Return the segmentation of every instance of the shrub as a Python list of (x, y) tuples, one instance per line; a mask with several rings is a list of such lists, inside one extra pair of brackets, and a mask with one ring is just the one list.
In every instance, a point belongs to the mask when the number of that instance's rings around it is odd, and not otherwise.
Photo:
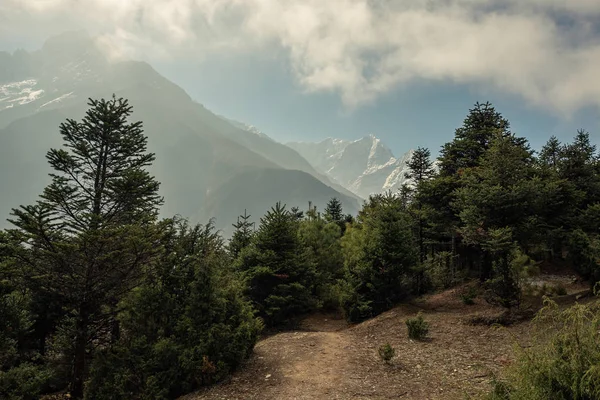
[(5, 371), (0, 371), (0, 398), (7, 400), (31, 400), (38, 399), (40, 395), (48, 385), (52, 378), (51, 372), (43, 367), (25, 363)]
[(429, 282), (434, 289), (441, 290), (451, 288), (465, 279), (465, 272), (457, 269), (456, 264), (456, 257), (451, 254), (453, 253), (446, 251), (442, 251), (432, 256), (428, 256), (424, 263), (425, 273)]
[(478, 295), (478, 291), (476, 287), (475, 286), (471, 286), (466, 289), (466, 290), (459, 294), (459, 296), (462, 302), (466, 305), (471, 305), (475, 304), (474, 300), (477, 296)]
[(518, 349), (518, 361), (506, 373), (506, 380), (496, 386), (495, 393), (489, 394), (489, 399), (516, 400), (552, 400), (575, 399), (587, 400), (600, 398), (600, 330), (600, 311), (598, 304), (592, 305), (577, 304), (561, 312), (556, 303), (546, 298), (544, 307), (534, 319), (534, 326), (537, 330), (531, 347)]
[(558, 284), (553, 287), (553, 292), (558, 296), (562, 296), (567, 295), (567, 291), (563, 284)]
[(425, 321), (420, 311), (415, 318), (408, 318), (405, 322), (408, 329), (408, 335), (410, 339), (420, 340), (424, 339), (427, 335), (429, 331), (429, 323)]
[(165, 253), (147, 282), (132, 292), (120, 305), (124, 311), (118, 316), (121, 323), (121, 339), (109, 348), (100, 350), (93, 361), (86, 389), (86, 399), (103, 400), (138, 399), (166, 400), (176, 398), (197, 388), (223, 379), (251, 353), (261, 326), (247, 300), (243, 297), (241, 284), (228, 270), (228, 259), (221, 239), (211, 225), (190, 227), (183, 223), (174, 225), (172, 233), (165, 238), (165, 246), (171, 250)]
[(378, 351), (380, 358), (388, 364), (395, 355), (395, 349), (388, 343), (385, 344), (379, 347)]

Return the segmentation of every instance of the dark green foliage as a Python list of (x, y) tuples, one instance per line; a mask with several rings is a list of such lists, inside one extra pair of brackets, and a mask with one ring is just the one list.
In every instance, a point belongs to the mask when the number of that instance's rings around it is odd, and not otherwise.
[[(408, 203), (410, 198), (414, 196), (414, 192), (420, 190), (421, 186), (434, 175), (433, 163), (430, 159), (430, 153), (429, 149), (419, 147), (414, 153), (407, 165), (410, 171), (405, 173), (405, 177), (411, 180), (413, 187), (406, 185), (403, 186), (402, 193)], [(424, 207), (420, 198), (416, 196), (411, 203), (411, 211), (416, 226), (415, 233), (418, 241), (419, 251), (419, 260), (421, 268), (424, 268), (424, 264), (426, 256), (425, 241), (428, 235), (426, 223), (426, 218), (428, 211), (427, 207)], [(424, 274), (419, 274), (417, 284), (418, 286), (417, 291), (421, 292), (424, 278)]]
[(18, 366), (12, 368), (6, 371), (0, 371), (0, 398), (7, 400), (34, 400), (39, 399), (40, 394), (47, 390), (52, 378), (52, 372), (45, 366), (36, 365), (29, 363), (23, 363)]
[(250, 245), (254, 231), (254, 223), (250, 222), (251, 215), (247, 214), (246, 209), (243, 215), (239, 216), (236, 224), (232, 224), (235, 230), (230, 240), (228, 248), (231, 255), (234, 258), (238, 257), (241, 251), (245, 248)]
[(347, 216), (343, 214), (342, 203), (336, 198), (332, 198), (327, 204), (324, 213), (324, 217), (327, 222), (334, 223), (338, 225), (343, 235), (344, 234), (347, 221)]
[(110, 348), (102, 351), (93, 362), (86, 398), (93, 399), (172, 399), (204, 385), (216, 382), (222, 379), (250, 354), (260, 330), (260, 324), (254, 317), (251, 307), (242, 297), (241, 286), (227, 270), (229, 259), (221, 237), (214, 230), (213, 225), (189, 227), (185, 221), (171, 220), (167, 224), (162, 243), (166, 250), (155, 269), (147, 278), (145, 283), (124, 300), (119, 318), (122, 331), (120, 341)]
[(413, 269), (417, 262), (417, 255), (414, 244), (414, 237), (411, 229), (410, 218), (398, 196), (390, 195), (372, 196), (359, 215), (357, 223), (349, 227), (342, 241), (345, 271), (344, 278), (341, 283), (342, 303), (347, 318), (351, 321), (360, 321), (385, 311), (409, 293)]
[[(121, 298), (140, 282), (144, 265), (150, 262), (157, 252), (157, 231), (154, 223), (162, 200), (157, 193), (159, 183), (145, 170), (154, 159), (154, 154), (146, 152), (146, 140), (140, 122), (128, 123), (132, 110), (126, 100), (114, 98), (110, 100), (89, 100), (90, 108), (81, 122), (69, 120), (59, 126), (65, 148), (49, 150), (47, 158), (54, 171), (51, 184), (45, 188), (40, 200), (36, 204), (13, 210), (13, 223), (17, 228), (10, 231), (11, 240), (20, 243), (13, 254), (23, 278), (39, 311), (44, 311), (41, 302), (46, 300), (56, 316), (66, 318), (74, 322), (70, 343), (74, 346), (71, 352), (63, 351), (64, 360), (68, 365), (70, 388), (74, 397), (82, 396), (88, 361), (93, 351), (92, 340), (97, 346), (110, 341), (112, 336), (118, 334), (118, 325), (114, 319), (117, 304)], [(58, 325), (58, 321), (37, 320), (37, 324), (41, 333), (39, 351), (43, 352), (47, 335)], [(59, 305), (61, 312), (57, 314), (55, 305)], [(107, 327), (111, 327), (111, 334), (106, 334)]]
[(469, 115), (464, 119), (463, 126), (455, 130), (455, 137), (453, 141), (446, 144), (442, 147), (440, 158), (440, 166), (441, 172), (445, 175), (453, 175), (467, 168), (472, 168), (478, 166), (481, 158), (489, 148), (493, 139), (497, 135), (506, 136), (510, 136), (509, 123), (489, 102), (484, 104), (476, 103), (473, 109), (469, 110)]
[(319, 307), (336, 310), (339, 306), (339, 295), (337, 292), (336, 282), (343, 276), (343, 257), (340, 239), (342, 235), (339, 224), (333, 221), (329, 222), (325, 219), (316, 217), (314, 213), (308, 212), (309, 218), (301, 222), (298, 232), (300, 243), (306, 254), (307, 260), (315, 271), (315, 284), (314, 288)]
[(591, 279), (592, 287), (596, 282), (600, 281), (600, 241), (596, 236), (586, 234), (582, 229), (577, 229), (569, 234), (568, 239), (569, 258), (577, 270), (585, 277)]
[(543, 146), (539, 154), (538, 162), (542, 168), (554, 173), (558, 172), (561, 165), (562, 160), (563, 156), (563, 148), (561, 144), (555, 136), (551, 136), (547, 143)]
[(405, 173), (405, 177), (412, 180), (417, 187), (422, 182), (431, 178), (434, 174), (433, 164), (430, 158), (430, 151), (426, 148), (418, 147), (407, 164), (409, 172)]
[(315, 274), (314, 265), (310, 262), (300, 240), (298, 233), (300, 222), (295, 215), (286, 209), (285, 205), (278, 203), (263, 217), (250, 246), (242, 251), (236, 262), (236, 267), (247, 283), (247, 293), (267, 325), (276, 325), (284, 323), (290, 318), (311, 310), (315, 308), (317, 303), (314, 296)]
[(421, 312), (419, 312), (416, 317), (412, 318), (408, 318), (405, 323), (407, 327), (408, 337), (415, 340), (422, 340), (428, 335), (429, 331), (429, 323), (425, 321)]
[(378, 348), (378, 353), (382, 360), (388, 363), (392, 360), (395, 355), (395, 349), (388, 343), (386, 343)]

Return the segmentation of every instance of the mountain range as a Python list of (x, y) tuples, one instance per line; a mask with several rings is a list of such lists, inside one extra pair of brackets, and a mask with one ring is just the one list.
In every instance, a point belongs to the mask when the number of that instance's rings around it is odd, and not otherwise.
[(298, 152), (318, 170), (357, 195), (365, 199), (372, 194), (398, 190), (407, 180), (404, 175), (408, 170), (407, 163), (412, 156), (413, 150), (408, 151), (397, 159), (390, 149), (379, 139), (373, 135), (369, 135), (354, 141), (329, 138), (317, 143), (307, 142), (291, 142), (286, 144)]
[(384, 172), (393, 169), (391, 152), (381, 144), (375, 147), (375, 155), (364, 158), (364, 149), (373, 138), (352, 142), (330, 140), (332, 148), (339, 148), (340, 156), (326, 169), (319, 157), (332, 151), (322, 142), (314, 145), (323, 151), (306, 152), (301, 144), (285, 145), (277, 142), (254, 127), (217, 115), (196, 102), (181, 88), (160, 75), (148, 63), (133, 61), (111, 62), (95, 44), (95, 40), (83, 32), (71, 32), (49, 39), (40, 50), (29, 52), (20, 50), (13, 53), (0, 52), (0, 197), (0, 226), (4, 226), (11, 209), (21, 204), (33, 203), (49, 180), (49, 167), (44, 156), (50, 148), (62, 146), (58, 126), (67, 118), (80, 119), (86, 111), (88, 98), (107, 98), (114, 95), (128, 99), (134, 110), (133, 119), (143, 121), (149, 149), (157, 155), (151, 171), (161, 183), (161, 192), (165, 197), (163, 216), (179, 214), (201, 223), (215, 217), (216, 225), (227, 233), (239, 215), (246, 210), (257, 219), (278, 201), (305, 209), (309, 201), (322, 208), (331, 197), (339, 197), (347, 213), (357, 213), (368, 190), (379, 190), (379, 181)]

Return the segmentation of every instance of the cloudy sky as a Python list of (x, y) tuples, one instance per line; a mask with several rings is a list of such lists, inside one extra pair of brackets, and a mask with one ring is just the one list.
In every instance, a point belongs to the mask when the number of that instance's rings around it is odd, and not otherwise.
[(279, 140), (319, 140), (328, 136), (354, 138), (373, 133), (382, 138), (397, 153), (421, 145), (436, 151), (450, 137), (474, 102), (490, 100), (512, 123), (514, 132), (527, 136), (537, 148), (552, 134), (567, 141), (580, 126), (589, 130), (595, 142), (600, 143), (600, 0), (200, 0), (0, 0), (0, 50), (36, 49), (51, 35), (82, 28), (99, 37), (100, 44), (115, 58), (146, 59), (159, 71), (186, 89), (192, 97), (216, 112), (254, 125)]

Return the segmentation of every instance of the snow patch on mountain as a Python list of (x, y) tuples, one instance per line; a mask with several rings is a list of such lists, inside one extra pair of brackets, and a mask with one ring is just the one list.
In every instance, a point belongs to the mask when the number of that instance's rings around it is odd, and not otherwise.
[(24, 105), (32, 102), (42, 97), (45, 91), (42, 89), (37, 87), (38, 83), (37, 79), (27, 79), (27, 80), (0, 85), (0, 110), (11, 108), (17, 105)]
[(351, 141), (329, 138), (317, 143), (311, 142), (294, 142), (286, 144), (297, 151), (318, 170), (327, 175), (341, 185), (363, 198), (367, 198), (369, 195), (389, 191), (395, 191), (408, 181), (405, 176), (408, 171), (407, 163), (413, 155), (412, 149), (399, 158), (395, 157), (391, 150), (377, 137), (371, 134), (360, 139)]
[(73, 96), (74, 92), (69, 92), (43, 104), (38, 108), (38, 111), (45, 107), (49, 106), (50, 105), (55, 105), (72, 96)]

